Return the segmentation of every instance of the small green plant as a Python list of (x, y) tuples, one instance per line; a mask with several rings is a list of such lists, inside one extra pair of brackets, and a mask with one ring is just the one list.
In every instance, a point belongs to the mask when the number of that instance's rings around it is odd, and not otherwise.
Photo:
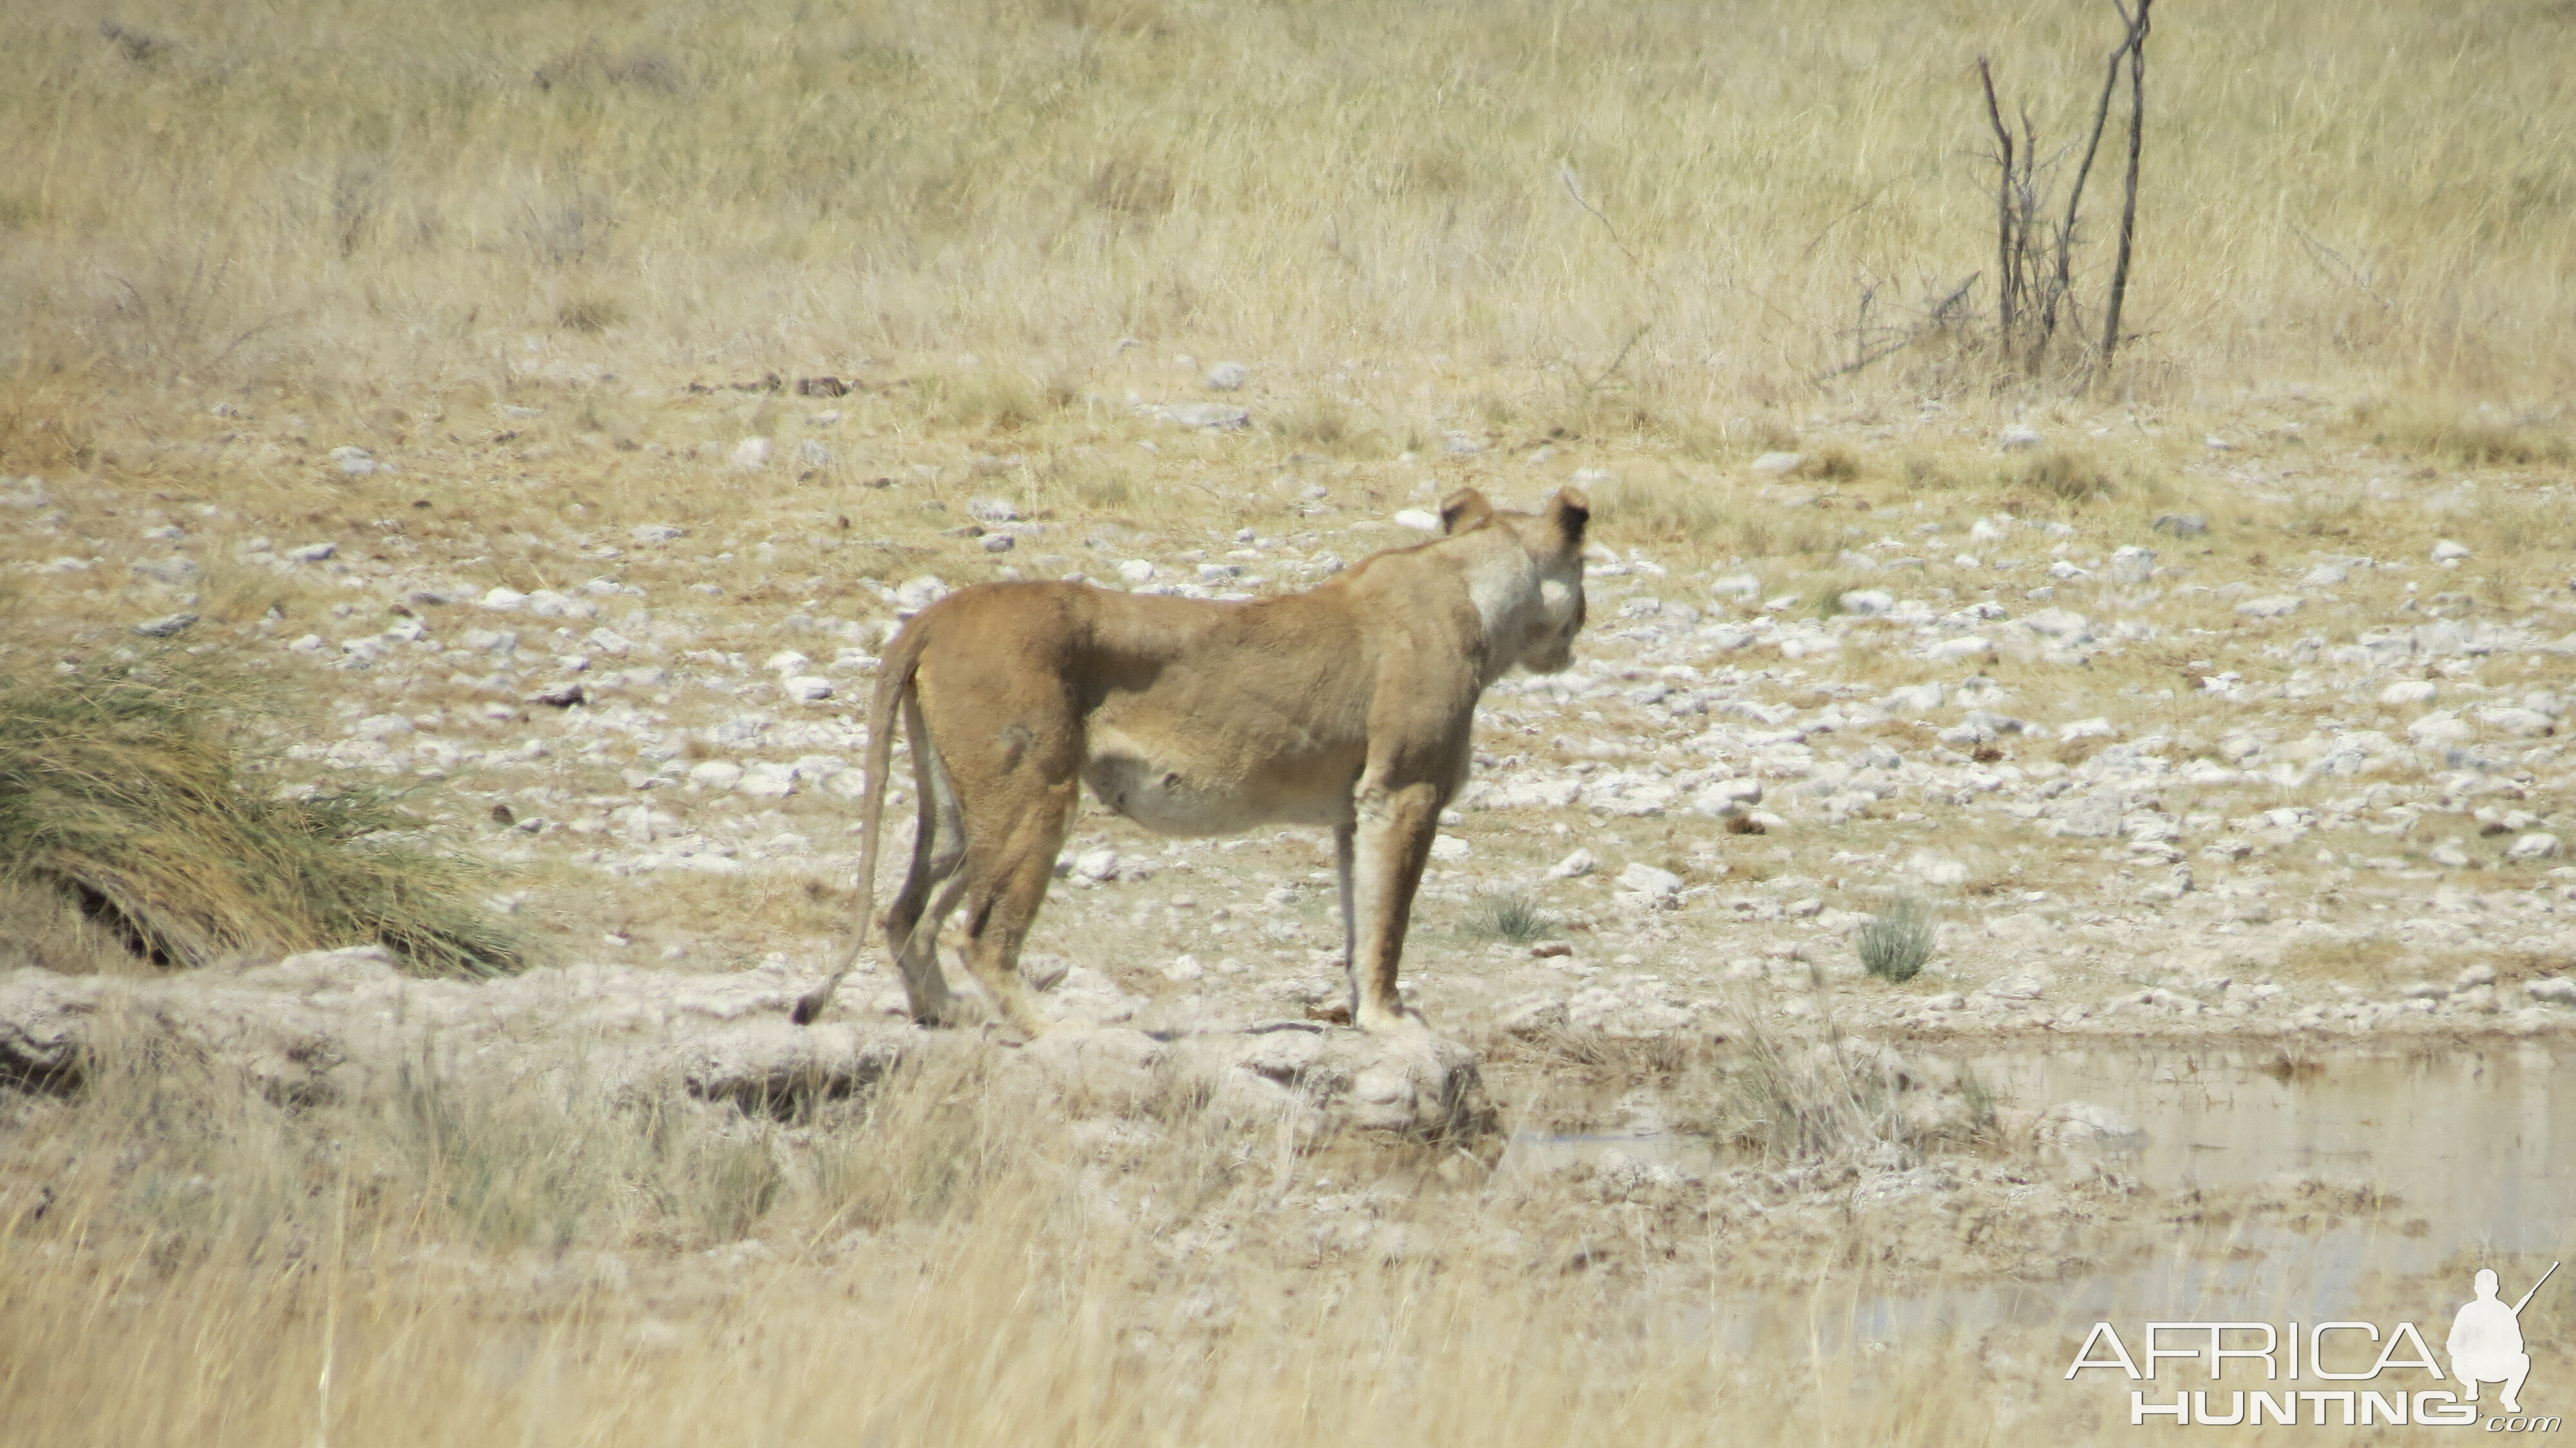
[(1931, 912), (1917, 900), (1901, 899), (1863, 923), (1858, 935), (1858, 950), (1866, 972), (1893, 982), (1908, 981), (1920, 973), (1930, 954), (1936, 924)]
[(1471, 906), (1466, 927), (1472, 937), (1526, 944), (1556, 934), (1555, 923), (1531, 897), (1515, 892), (1481, 894)]

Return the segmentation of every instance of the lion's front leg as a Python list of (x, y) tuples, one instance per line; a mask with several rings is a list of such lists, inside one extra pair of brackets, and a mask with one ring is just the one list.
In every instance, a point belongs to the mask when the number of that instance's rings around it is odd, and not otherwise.
[(1358, 958), (1355, 929), (1356, 919), (1353, 887), (1357, 823), (1353, 820), (1338, 825), (1335, 830), (1335, 845), (1339, 916), (1343, 929), (1342, 961), (1352, 1008), (1356, 1011), (1358, 978), (1356, 964)]
[(1354, 801), (1356, 814), (1346, 920), (1352, 948), (1353, 1020), (1361, 1029), (1380, 1032), (1420, 1028), (1420, 1020), (1405, 1013), (1398, 992), (1398, 972), (1412, 905), (1436, 830), (1442, 794), (1434, 783), (1426, 781), (1389, 789), (1363, 781)]

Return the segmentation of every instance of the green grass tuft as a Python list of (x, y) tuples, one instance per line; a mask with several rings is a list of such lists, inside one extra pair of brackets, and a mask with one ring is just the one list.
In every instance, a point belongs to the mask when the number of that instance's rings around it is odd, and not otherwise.
[(1918, 901), (1903, 898), (1865, 922), (1858, 933), (1858, 950), (1866, 972), (1897, 983), (1910, 980), (1920, 972), (1929, 957), (1935, 934), (1935, 921), (1931, 912)]
[(1483, 894), (1472, 903), (1466, 924), (1467, 933), (1474, 937), (1525, 944), (1546, 938), (1556, 933), (1556, 922), (1530, 897), (1514, 892)]

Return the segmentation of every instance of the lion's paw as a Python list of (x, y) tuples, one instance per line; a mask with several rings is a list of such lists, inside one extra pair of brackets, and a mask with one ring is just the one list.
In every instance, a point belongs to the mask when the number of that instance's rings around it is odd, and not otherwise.
[(1431, 1034), (1427, 1022), (1419, 1010), (1409, 1009), (1386, 1011), (1363, 1008), (1355, 1023), (1360, 1030), (1372, 1035), (1403, 1039), (1421, 1038)]

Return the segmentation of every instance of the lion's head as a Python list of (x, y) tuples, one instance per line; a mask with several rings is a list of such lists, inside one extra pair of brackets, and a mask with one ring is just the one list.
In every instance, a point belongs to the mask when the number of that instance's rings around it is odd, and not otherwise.
[(1589, 516), (1589, 501), (1580, 489), (1567, 485), (1537, 513), (1495, 509), (1477, 489), (1462, 489), (1444, 501), (1441, 512), (1444, 535), (1456, 536), (1482, 529), (1499, 530), (1517, 543), (1517, 550), (1469, 568), (1470, 590), (1497, 658), (1536, 673), (1559, 673), (1571, 665), (1573, 641), (1585, 622), (1584, 542)]

